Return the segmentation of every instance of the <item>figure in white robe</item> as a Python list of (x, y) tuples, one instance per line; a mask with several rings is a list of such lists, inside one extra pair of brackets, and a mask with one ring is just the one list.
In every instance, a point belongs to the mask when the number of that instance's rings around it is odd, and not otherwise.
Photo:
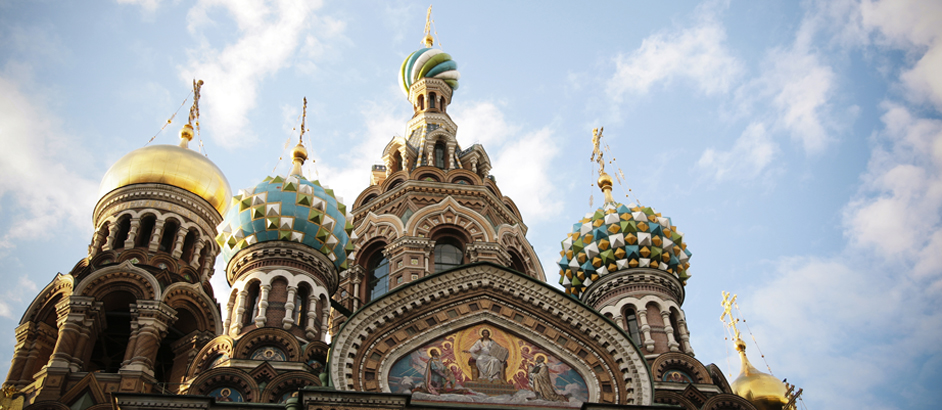
[(485, 329), (481, 333), (481, 338), (477, 340), (468, 352), (472, 354), (475, 361), (475, 365), (478, 371), (478, 376), (477, 380), (494, 381), (503, 381), (502, 374), (505, 362), (509, 354), (508, 350), (490, 338), (490, 334), (489, 330)]

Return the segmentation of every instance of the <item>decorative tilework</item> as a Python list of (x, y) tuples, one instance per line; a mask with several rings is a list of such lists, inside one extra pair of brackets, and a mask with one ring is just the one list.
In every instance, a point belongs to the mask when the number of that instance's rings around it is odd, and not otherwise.
[(321, 252), (330, 259), (338, 270), (347, 269), (353, 248), (351, 238), (353, 227), (346, 214), (346, 206), (336, 199), (332, 190), (322, 187), (318, 181), (310, 181), (302, 177), (294, 176), (285, 177), (276, 176), (267, 178), (253, 188), (240, 190), (232, 199), (232, 204), (220, 228), (216, 239), (222, 249), (222, 255), (226, 264), (240, 250), (258, 242), (279, 240), (303, 243)]
[(664, 217), (649, 207), (630, 207), (617, 203), (607, 203), (601, 208), (588, 214), (581, 220), (573, 225), (572, 231), (562, 243), (561, 258), (557, 261), (560, 268), (560, 283), (570, 295), (579, 296), (585, 289), (602, 276), (621, 270), (641, 267), (659, 269), (672, 274), (684, 284), (690, 276), (687, 272), (689, 265), (688, 261), (692, 254), (686, 248), (682, 233), (672, 223), (670, 218)]

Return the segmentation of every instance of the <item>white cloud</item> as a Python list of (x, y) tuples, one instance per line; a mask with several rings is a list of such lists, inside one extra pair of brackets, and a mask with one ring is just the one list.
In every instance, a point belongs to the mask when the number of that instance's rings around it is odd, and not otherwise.
[[(202, 100), (205, 114), (214, 120), (206, 123), (217, 143), (230, 147), (244, 146), (256, 138), (249, 131), (247, 115), (255, 107), (259, 86), (265, 78), (294, 63), (309, 72), (314, 65), (313, 61), (322, 56), (327, 48), (321, 39), (339, 37), (345, 28), (345, 23), (331, 18), (313, 15), (313, 11), (321, 7), (321, 3), (296, 0), (273, 2), (215, 1), (200, 1), (188, 14), (189, 31), (201, 39), (201, 46), (189, 52), (190, 60), (186, 67), (181, 68), (181, 77), (187, 81), (194, 78), (203, 79), (206, 83)], [(241, 35), (236, 41), (221, 48), (215, 47), (201, 34), (202, 28), (214, 25), (215, 10), (222, 8), (234, 21)]]
[(942, 78), (939, 74), (942, 70), (942, 3), (930, 1), (882, 1), (878, 2), (864, 1), (860, 7), (863, 26), (880, 34), (882, 39), (890, 45), (906, 50), (919, 56), (916, 63), (901, 73), (900, 79), (907, 91), (907, 97), (916, 102), (930, 101), (938, 110), (942, 110)]
[[(939, 238), (942, 234), (942, 148), (942, 120), (917, 118), (906, 108), (898, 105), (886, 103), (887, 112), (882, 118), (887, 130), (881, 134), (881, 145), (875, 149), (866, 174), (861, 197), (850, 204), (845, 212), (845, 223), (848, 236), (856, 245), (872, 251), (885, 258), (901, 261), (918, 260), (919, 273), (926, 274), (939, 265), (937, 258)], [(907, 225), (918, 228), (906, 229)]]
[(727, 49), (725, 27), (719, 22), (711, 5), (698, 8), (699, 19), (693, 27), (675, 31), (661, 32), (645, 38), (639, 48), (628, 54), (620, 54), (615, 57), (616, 71), (610, 82), (609, 95), (619, 102), (625, 93), (643, 94), (656, 84), (662, 82), (671, 82), (675, 77), (688, 78), (694, 81), (704, 94), (714, 94), (728, 91), (742, 71), (742, 64)]
[(712, 178), (718, 181), (741, 179), (751, 179), (759, 175), (772, 161), (778, 150), (777, 144), (773, 142), (762, 123), (752, 123), (743, 132), (729, 151), (717, 151), (712, 148), (707, 149), (701, 156), (697, 165), (708, 172)]
[(4, 253), (2, 249), (10, 249), (20, 240), (47, 238), (54, 235), (57, 229), (66, 226), (83, 230), (91, 228), (87, 217), (90, 213), (89, 204), (93, 204), (97, 196), (98, 182), (74, 170), (86, 168), (86, 164), (80, 162), (92, 157), (85, 154), (82, 148), (74, 144), (75, 139), (66, 134), (55, 117), (4, 74), (0, 74), (0, 139), (5, 147), (0, 152), (0, 175), (7, 176), (0, 179), (0, 203), (4, 208), (4, 217), (9, 223), (9, 228), (0, 234), (0, 257)]

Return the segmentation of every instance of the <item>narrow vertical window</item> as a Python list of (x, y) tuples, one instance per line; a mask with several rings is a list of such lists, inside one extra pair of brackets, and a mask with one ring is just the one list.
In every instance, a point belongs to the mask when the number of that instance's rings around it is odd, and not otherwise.
[(369, 299), (372, 300), (377, 298), (388, 292), (389, 286), (389, 282), (388, 278), (389, 272), (389, 260), (378, 251), (371, 261), (369, 272)]
[(640, 334), (636, 314), (633, 308), (628, 308), (625, 313), (625, 318), (627, 326), (626, 330), (627, 330), (630, 337), (635, 343), (636, 345), (640, 345)]
[(441, 169), (445, 169), (445, 146), (440, 142), (434, 146), (434, 152), (435, 166)]

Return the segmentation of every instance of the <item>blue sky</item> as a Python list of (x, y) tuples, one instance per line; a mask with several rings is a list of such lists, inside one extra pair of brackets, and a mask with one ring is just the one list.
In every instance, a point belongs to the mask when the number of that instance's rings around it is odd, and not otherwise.
[[(483, 143), (491, 157), (499, 186), (520, 208), (549, 280), (555, 282), (559, 245), (573, 222), (601, 203), (589, 157), (591, 129), (600, 125), (635, 199), (673, 219), (694, 252), (684, 306), (698, 359), (736, 375), (739, 367), (719, 321), (721, 289), (738, 293), (744, 314), (775, 375), (803, 387), (808, 408), (921, 408), (942, 401), (938, 385), (942, 380), (942, 308), (942, 3), (927, 1), (837, 2), (595, 2), (586, 6), (563, 2), (436, 2), (433, 14), (440, 44), (457, 62), (462, 78), (449, 111), (457, 123), (459, 144)], [(14, 346), (13, 330), (32, 297), (59, 272), (68, 272), (85, 254), (92, 233), (91, 216), (102, 175), (117, 158), (149, 142), (188, 94), (192, 77), (204, 80), (201, 118), (204, 152), (225, 172), (234, 190), (254, 185), (268, 174), (287, 172), (285, 142), (295, 138), (302, 97), (308, 97), (308, 147), (316, 163), (305, 168), (352, 204), (392, 135), (401, 135), (412, 112), (395, 79), (401, 60), (420, 45), (426, 2), (276, 2), (127, 0), (95, 3), (0, 0), (0, 280), (0, 373), (6, 374)], [(186, 109), (153, 142), (175, 144)], [(216, 294), (225, 293), (223, 266), (217, 263)], [(752, 363), (765, 368), (754, 345), (749, 346)]]

